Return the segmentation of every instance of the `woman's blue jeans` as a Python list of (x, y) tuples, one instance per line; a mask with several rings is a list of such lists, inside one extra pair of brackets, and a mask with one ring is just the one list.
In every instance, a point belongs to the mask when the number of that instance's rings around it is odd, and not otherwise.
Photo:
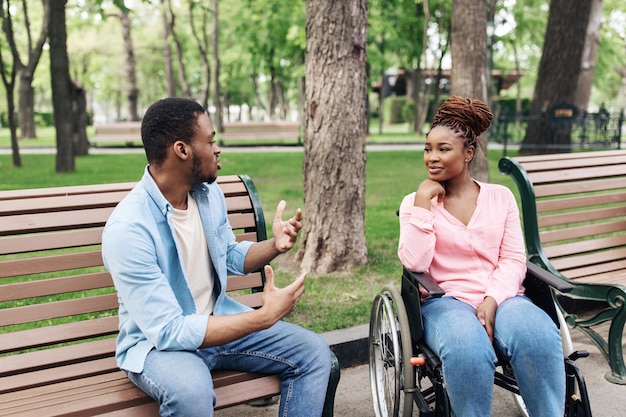
[(559, 330), (549, 316), (524, 296), (517, 296), (500, 303), (496, 312), (493, 346), (476, 316), (474, 307), (452, 297), (432, 298), (426, 299), (422, 306), (425, 342), (441, 359), (444, 380), (453, 412), (456, 417), (482, 417), (491, 416), (495, 366), (499, 357), (511, 363), (530, 417), (556, 417), (564, 415), (565, 388), (564, 359)]
[(216, 400), (211, 375), (212, 370), (239, 370), (263, 373), (278, 374), (282, 379), (279, 416), (312, 417), (321, 417), (331, 369), (331, 359), (329, 347), (323, 338), (315, 333), (294, 325), (281, 321), (268, 329), (257, 332), (234, 342), (215, 348), (202, 349), (194, 352), (184, 351), (162, 351), (152, 350), (146, 359), (143, 371), (139, 373), (128, 373), (129, 379), (158, 402), (160, 406), (160, 415), (164, 417), (175, 416), (187, 417), (212, 416)]

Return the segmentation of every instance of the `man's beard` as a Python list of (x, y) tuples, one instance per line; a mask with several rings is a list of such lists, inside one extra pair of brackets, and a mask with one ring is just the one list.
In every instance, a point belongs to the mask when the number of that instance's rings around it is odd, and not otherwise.
[(217, 177), (213, 175), (214, 176), (204, 177), (202, 175), (202, 164), (199, 158), (194, 154), (192, 157), (192, 163), (191, 167), (192, 175), (197, 183), (205, 182), (210, 184), (216, 181)]

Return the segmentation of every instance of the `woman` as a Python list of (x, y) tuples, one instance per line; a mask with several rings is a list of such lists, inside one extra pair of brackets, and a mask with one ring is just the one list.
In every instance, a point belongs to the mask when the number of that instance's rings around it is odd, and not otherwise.
[(563, 356), (558, 328), (547, 315), (524, 296), (522, 284), (526, 271), (526, 258), (518, 208), (514, 196), (507, 187), (479, 182), (470, 177), (469, 164), (477, 154), (477, 137), (490, 127), (493, 114), (483, 101), (454, 96), (443, 103), (435, 116), (426, 140), (424, 156), (428, 177), (419, 184), (417, 191), (404, 197), (400, 209), (400, 234), (398, 256), (407, 268), (428, 273), (446, 293), (443, 298), (425, 298), (422, 308), (425, 341), (441, 359), (444, 378), (455, 417), (489, 416), (491, 412), (495, 365), (498, 357), (510, 361), (516, 375), (522, 396), (531, 417), (564, 416), (565, 378)]

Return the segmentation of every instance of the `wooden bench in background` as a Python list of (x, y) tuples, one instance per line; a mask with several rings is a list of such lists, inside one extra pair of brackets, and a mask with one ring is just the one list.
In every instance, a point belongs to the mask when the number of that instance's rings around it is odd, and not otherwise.
[[(100, 245), (103, 226), (114, 208), (135, 183), (122, 183), (0, 192), (0, 416), (24, 417), (81, 416), (158, 416), (158, 406), (152, 399), (133, 385), (115, 364), (115, 337), (118, 333), (117, 298), (110, 276), (103, 266)], [(249, 178), (243, 175), (220, 177), (218, 181), (226, 196), (229, 220), (239, 240), (262, 240), (266, 238), (265, 221), (256, 188)], [(231, 371), (213, 372), (218, 409), (277, 395), (281, 390), (278, 376)], [(241, 277), (229, 277), (228, 288), (242, 302), (253, 307), (260, 306), (264, 277), (260, 271)], [(324, 416), (332, 416), (335, 393), (339, 379), (338, 361), (333, 356), (333, 368), (324, 411)]]
[(92, 146), (97, 146), (102, 143), (106, 143), (110, 144), (117, 143), (123, 143), (127, 146), (142, 145), (141, 134), (141, 122), (135, 121), (136, 122), (131, 121), (127, 122), (120, 122), (105, 124), (94, 125), (95, 135), (88, 140)]
[(293, 142), (298, 145), (302, 143), (299, 122), (278, 121), (271, 121), (269, 122), (248, 122), (226, 123), (224, 126), (224, 132), (218, 135), (219, 145), (222, 146), (228, 141), (253, 141), (257, 140), (264, 141), (273, 141), (277, 143), (283, 143), (284, 141)]
[[(235, 141), (235, 143), (260, 141), (278, 144), (301, 144), (300, 124), (298, 122), (278, 121), (271, 121), (269, 122), (246, 122), (226, 123), (224, 126), (224, 132), (217, 136), (219, 145), (222, 146), (228, 141)], [(122, 143), (128, 146), (137, 145), (141, 145), (141, 122), (115, 122), (117, 123), (103, 124), (94, 126), (95, 132), (94, 136), (89, 139), (90, 144), (97, 146), (100, 144), (118, 144)]]
[[(610, 366), (611, 371), (605, 375), (608, 381), (626, 385), (626, 370), (622, 345), (626, 315), (626, 150), (614, 150), (502, 158), (499, 163), (500, 171), (513, 177), (520, 191), (526, 247), (530, 261), (565, 278), (575, 286), (569, 294), (558, 294), (556, 298), (565, 311), (568, 324), (585, 332), (600, 349)], [(605, 323), (610, 323), (607, 337), (598, 327)]]

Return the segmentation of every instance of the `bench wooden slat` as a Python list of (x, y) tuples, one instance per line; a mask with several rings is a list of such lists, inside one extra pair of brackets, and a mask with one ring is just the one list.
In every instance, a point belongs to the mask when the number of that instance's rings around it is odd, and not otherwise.
[(126, 182), (124, 183), (115, 183), (97, 184), (70, 186), (43, 188), (38, 188), (14, 190), (8, 190), (0, 192), (0, 201), (6, 201), (24, 199), (35, 199), (52, 197), (57, 196), (82, 195), (89, 195), (101, 193), (108, 193), (122, 191), (130, 191), (136, 184), (136, 182)]
[(626, 258), (626, 248), (622, 249), (619, 249), (607, 251), (601, 251), (596, 253), (582, 254), (572, 257), (556, 258), (551, 260), (551, 262), (560, 272), (561, 270), (566, 277), (567, 275), (567, 270), (570, 269), (575, 268), (608, 262), (618, 259), (622, 259)]
[(574, 169), (589, 167), (606, 166), (616, 164), (622, 164), (626, 163), (626, 153), (617, 154), (613, 152), (611, 152), (601, 157), (578, 157), (563, 159), (550, 159), (550, 157), (544, 160), (532, 162), (528, 162), (524, 164), (524, 168), (529, 174), (537, 171), (548, 171)]
[(89, 229), (52, 232), (46, 233), (45, 238), (38, 234), (11, 236), (0, 238), (0, 256), (3, 255), (23, 253), (82, 246), (97, 245), (101, 243), (103, 227)]
[(565, 257), (575, 255), (580, 258), (586, 253), (590, 253), (594, 254), (600, 251), (612, 248), (619, 248), (626, 245), (626, 235), (616, 235), (618, 236), (613, 236), (595, 239), (590, 239), (556, 245), (545, 246), (545, 253), (551, 258)]
[(607, 166), (595, 166), (584, 168), (550, 171), (545, 171), (529, 173), (529, 177), (534, 184), (539, 184), (553, 182), (562, 182), (585, 179), (596, 178), (604, 178), (623, 175), (624, 174), (624, 170), (623, 166), (617, 165), (609, 165)]
[(590, 221), (606, 219), (611, 219), (626, 215), (626, 205), (597, 209), (590, 209), (583, 212), (579, 211), (570, 212), (555, 214), (545, 214), (540, 217), (538, 223), (540, 228), (555, 226), (570, 224), (577, 224)]
[(603, 151), (583, 152), (569, 153), (547, 154), (523, 156), (518, 156), (513, 158), (525, 167), (528, 164), (536, 162), (572, 160), (576, 160), (578, 159), (592, 161), (596, 165), (600, 164), (604, 157), (612, 157), (618, 155), (626, 155), (626, 150), (607, 150)]
[(111, 310), (118, 308), (118, 302), (116, 293), (96, 296), (49, 302), (44, 304), (38, 304), (9, 308), (0, 310), (0, 326), (5, 326), (15, 324), (21, 324), (82, 314)]
[(621, 221), (597, 223), (583, 226), (564, 228), (562, 229), (548, 230), (540, 232), (540, 239), (547, 245), (554, 242), (580, 238), (612, 233), (616, 230), (626, 230), (626, 220)]
[(98, 273), (84, 274), (71, 276), (67, 276), (45, 280), (26, 281), (7, 284), (2, 287), (3, 291), (0, 294), (0, 302), (11, 301), (66, 293), (111, 287), (113, 285), (111, 277), (108, 272), (100, 272)]
[(263, 287), (262, 277), (260, 272), (253, 272), (255, 273), (250, 273), (244, 276), (233, 276), (229, 278), (227, 285), (227, 291), (236, 291), (244, 289), (259, 287)]
[(593, 199), (588, 196), (552, 199), (537, 201), (536, 207), (539, 212), (545, 212), (561, 210), (566, 210), (581, 209), (589, 207), (619, 203), (626, 201), (626, 192), (610, 192), (612, 193), (600, 194), (594, 194)]
[(83, 209), (109, 207), (115, 207), (123, 197), (127, 195), (128, 191), (124, 191), (101, 193), (86, 195), (64, 196), (56, 196), (36, 199), (4, 201), (0, 210), (0, 215), (18, 215), (38, 213), (47, 213), (73, 209)]
[(50, 385), (55, 383), (79, 379), (90, 376), (119, 371), (114, 357), (109, 356), (105, 358), (87, 361), (79, 363), (47, 369), (32, 371), (25, 374), (20, 374), (3, 377), (2, 392), (10, 392), (42, 386)]
[(0, 361), (0, 378), (9, 375), (17, 374), (32, 370), (37, 370), (46, 369), (55, 366), (61, 366), (65, 364), (78, 363), (87, 360), (113, 356), (115, 352), (115, 338), (108, 338), (91, 342), (69, 345), (57, 348), (53, 350), (41, 350), (28, 352), (17, 355), (8, 356), (2, 361)]
[(594, 264), (590, 266), (586, 266), (567, 270), (568, 277), (572, 279), (585, 278), (596, 276), (603, 276), (604, 274), (621, 275), (626, 273), (626, 259), (612, 261), (599, 264)]
[(64, 271), (74, 269), (102, 266), (102, 257), (100, 249), (87, 252), (67, 253), (56, 255), (52, 255), (35, 258), (29, 258), (9, 260), (0, 263), (0, 278), (59, 271)]
[(43, 347), (80, 340), (86, 340), (91, 338), (111, 335), (117, 333), (118, 329), (118, 316), (111, 316), (109, 317), (103, 317), (46, 327), (23, 330), (19, 330), (9, 333), (0, 333), (0, 354), (2, 354), (36, 348)]
[(80, 217), (76, 213), (71, 211), (65, 212), (43, 213), (7, 216), (0, 217), (0, 236), (17, 234), (26, 230), (31, 233), (74, 228), (86, 228), (90, 227), (103, 226), (115, 207), (81, 210)]
[(534, 194), (536, 198), (556, 196), (560, 196), (570, 194), (579, 194), (585, 192), (592, 192), (601, 191), (616, 190), (624, 188), (624, 182), (623, 178), (613, 178), (609, 179), (582, 181), (567, 183), (558, 183), (543, 185), (538, 185), (534, 187)]

